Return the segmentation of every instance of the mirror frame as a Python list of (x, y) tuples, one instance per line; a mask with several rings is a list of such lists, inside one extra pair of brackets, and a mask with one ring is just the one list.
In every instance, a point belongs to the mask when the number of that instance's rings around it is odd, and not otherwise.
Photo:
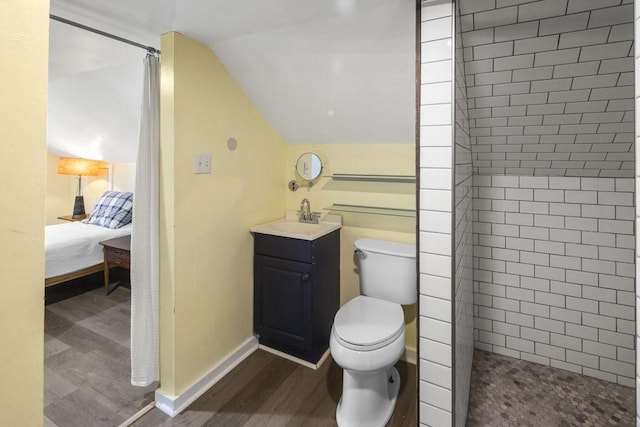
[[(303, 180), (308, 182), (312, 182), (320, 177), (324, 168), (322, 162), (321, 158), (315, 153), (311, 152), (305, 152), (299, 156), (296, 162), (295, 169), (297, 175)], [(311, 174), (305, 174), (305, 170), (304, 167), (308, 164), (302, 159), (307, 155), (311, 156)], [(319, 166), (319, 169), (315, 175), (313, 174), (314, 170), (314, 164), (316, 161)]]

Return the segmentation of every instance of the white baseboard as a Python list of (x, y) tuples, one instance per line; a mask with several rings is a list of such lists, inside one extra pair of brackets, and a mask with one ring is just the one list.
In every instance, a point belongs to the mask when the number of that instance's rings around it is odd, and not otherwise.
[(211, 371), (181, 394), (175, 397), (170, 397), (165, 395), (158, 389), (155, 394), (156, 407), (169, 416), (174, 417), (189, 406), (190, 404), (203, 394), (252, 353), (258, 349), (258, 342), (256, 338), (252, 337), (246, 341), (240, 346), (226, 359), (219, 364)]
[(408, 363), (415, 365), (416, 365), (417, 361), (417, 352), (416, 348), (414, 348), (406, 346), (405, 351), (401, 358), (401, 360), (403, 360)]
[(270, 353), (294, 362), (306, 367), (314, 370), (318, 370), (321, 366), (327, 359), (331, 351), (328, 348), (325, 352), (321, 357), (317, 364), (312, 363), (288, 354), (283, 352), (261, 344), (258, 345), (260, 349)]

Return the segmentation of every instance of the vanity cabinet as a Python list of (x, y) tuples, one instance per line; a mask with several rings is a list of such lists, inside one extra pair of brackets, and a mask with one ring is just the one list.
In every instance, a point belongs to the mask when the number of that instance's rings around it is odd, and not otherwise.
[(314, 240), (307, 240), (256, 233), (254, 239), (254, 330), (261, 344), (284, 352), (312, 363), (317, 363), (328, 348), (330, 333), (334, 317), (339, 307), (340, 291), (340, 231), (336, 230)]

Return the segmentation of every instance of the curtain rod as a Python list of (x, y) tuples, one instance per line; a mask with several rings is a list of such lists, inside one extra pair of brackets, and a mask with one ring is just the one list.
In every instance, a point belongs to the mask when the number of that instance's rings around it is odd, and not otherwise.
[(146, 46), (128, 39), (111, 34), (76, 22), (51, 14), (50, 15), (50, 19), (64, 23), (84, 30), (128, 44), (134, 46), (147, 50), (150, 54), (161, 54), (160, 50), (150, 46)]

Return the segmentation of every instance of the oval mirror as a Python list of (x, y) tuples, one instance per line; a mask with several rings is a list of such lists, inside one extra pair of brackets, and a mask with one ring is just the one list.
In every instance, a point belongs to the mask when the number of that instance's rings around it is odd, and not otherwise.
[(321, 173), (322, 169), (322, 163), (319, 157), (314, 153), (308, 152), (301, 155), (298, 159), (296, 163), (296, 170), (298, 175), (303, 179), (307, 181), (312, 181), (319, 177)]

